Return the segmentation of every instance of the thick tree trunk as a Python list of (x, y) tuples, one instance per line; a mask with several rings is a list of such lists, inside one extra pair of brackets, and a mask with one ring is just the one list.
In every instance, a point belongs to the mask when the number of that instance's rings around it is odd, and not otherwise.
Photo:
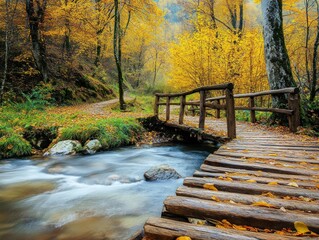
[(9, 5), (8, 1), (10, 0), (6, 0), (5, 3), (6, 14), (5, 15), (5, 44), (4, 63), (4, 68), (3, 77), (0, 90), (0, 104), (2, 104), (3, 100), (4, 89), (7, 78), (8, 59), (9, 47), (9, 40), (8, 42), (9, 34)]
[(29, 25), (30, 33), (32, 44), (32, 51), (33, 55), (37, 68), (40, 72), (42, 76), (44, 82), (47, 82), (48, 78), (48, 73), (46, 57), (46, 46), (44, 37), (41, 33), (40, 27), (44, 22), (44, 16), (46, 8), (47, 2), (46, 0), (43, 0), (41, 5), (40, 1), (36, 1), (37, 6), (35, 10), (35, 8), (33, 0), (26, 0), (26, 9)]
[(313, 59), (312, 66), (312, 79), (310, 89), (310, 102), (313, 102), (316, 96), (317, 90), (318, 92), (317, 85), (317, 80), (318, 76), (317, 71), (318, 50), (319, 44), (319, 5), (317, 0), (315, 0), (315, 1), (317, 8), (317, 26), (316, 39), (314, 45)]
[(118, 78), (119, 96), (120, 108), (121, 110), (125, 110), (126, 106), (125, 105), (124, 97), (123, 84), (124, 80), (122, 68), (121, 53), (121, 36), (120, 15), (119, 2), (118, 0), (114, 0), (114, 4), (115, 8), (114, 7), (115, 12), (114, 21), (114, 55), (117, 69), (118, 73)]
[[(263, 23), (264, 29), (264, 45), (266, 61), (267, 72), (270, 89), (274, 90), (284, 88), (296, 86), (293, 78), (290, 63), (284, 40), (283, 26), (282, 9), (282, 0), (263, 0), (262, 3)], [(274, 95), (272, 98), (272, 104), (274, 108), (282, 108), (287, 106), (288, 102), (288, 96), (282, 95), (278, 96)], [(286, 120), (279, 116), (275, 115), (273, 119), (281, 121), (282, 123)]]

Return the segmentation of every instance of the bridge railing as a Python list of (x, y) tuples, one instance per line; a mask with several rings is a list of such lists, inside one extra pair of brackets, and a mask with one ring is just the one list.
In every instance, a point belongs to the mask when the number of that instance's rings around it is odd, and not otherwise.
[[(179, 113), (179, 125), (184, 123), (185, 110), (186, 106), (191, 106), (194, 111), (195, 108), (199, 110), (199, 128), (204, 130), (207, 109), (216, 109), (216, 118), (221, 118), (221, 110), (226, 110), (227, 126), (227, 136), (232, 139), (236, 137), (236, 129), (235, 110), (248, 110), (250, 113), (250, 119), (252, 123), (256, 123), (256, 111), (276, 113), (284, 114), (288, 116), (289, 123), (289, 127), (292, 132), (296, 132), (299, 125), (300, 127), (300, 103), (299, 88), (287, 88), (276, 90), (272, 90), (260, 92), (243, 94), (233, 94), (233, 83), (228, 83), (219, 85), (201, 87), (187, 92), (168, 94), (155, 94), (155, 99), (154, 112), (155, 116), (159, 116), (159, 106), (163, 105), (166, 106), (166, 121), (170, 120), (171, 105), (180, 106)], [(259, 106), (256, 106), (256, 98), (264, 96), (285, 95), (283, 94), (288, 94), (288, 108), (275, 108)], [(225, 95), (211, 98), (207, 98), (209, 91), (219, 91), (221, 90), (225, 91)], [(195, 93), (200, 93), (200, 101), (186, 101), (186, 97)], [(235, 106), (235, 99), (244, 99), (248, 99), (248, 106)], [(172, 100), (178, 98), (179, 98), (179, 102), (172, 102)], [(161, 99), (165, 99), (164, 103)]]
[[(155, 94), (154, 116), (159, 116), (159, 106), (163, 105), (166, 106), (166, 121), (170, 120), (170, 114), (171, 106), (174, 105), (180, 106), (179, 115), (179, 124), (183, 124), (184, 120), (185, 110), (186, 106), (195, 106), (199, 107), (199, 128), (203, 130), (205, 126), (206, 110), (207, 108), (214, 109), (225, 110), (227, 119), (227, 134), (229, 138), (236, 138), (235, 106), (234, 103), (233, 87), (233, 83), (228, 83), (224, 84), (211, 86), (200, 87), (190, 91), (181, 93), (165, 94)], [(216, 104), (213, 99), (209, 100), (207, 97), (209, 91), (219, 91), (221, 90), (225, 91), (225, 96), (221, 97), (225, 100), (225, 104)], [(191, 101), (187, 102), (186, 99), (187, 96), (196, 93), (200, 94), (200, 101)], [(172, 102), (172, 100), (178, 98), (179, 98), (179, 102)], [(161, 99), (165, 99), (165, 101), (161, 103)]]
[[(276, 113), (284, 114), (288, 116), (289, 127), (292, 132), (296, 132), (299, 125), (300, 127), (300, 97), (298, 88), (284, 88), (284, 89), (264, 91), (260, 92), (243, 94), (235, 94), (233, 98), (238, 99), (248, 98), (248, 106), (235, 106), (235, 110), (246, 110), (250, 111), (250, 119), (252, 123), (256, 123), (256, 111)], [(284, 108), (258, 107), (256, 105), (256, 98), (264, 96), (283, 95), (288, 93), (288, 107)], [(221, 97), (207, 98), (206, 101), (214, 103), (221, 104), (219, 103), (227, 97), (225, 96), (219, 96)], [(220, 118), (220, 111), (221, 110), (217, 109), (216, 114), (216, 118)]]

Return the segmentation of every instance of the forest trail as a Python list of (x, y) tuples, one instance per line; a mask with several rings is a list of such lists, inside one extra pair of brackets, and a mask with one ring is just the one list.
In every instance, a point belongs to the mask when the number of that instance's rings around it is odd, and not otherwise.
[[(295, 239), (296, 235), (307, 237), (311, 235), (319, 237), (315, 233), (319, 234), (319, 142), (318, 138), (314, 138), (293, 134), (283, 128), (269, 128), (255, 124), (241, 122), (237, 122), (237, 138), (224, 145), (217, 151), (208, 156), (197, 172), (191, 177), (186, 177), (183, 184), (176, 192), (176, 196), (168, 197), (164, 202), (164, 209), (161, 218), (152, 218), (147, 221), (144, 228), (145, 232), (144, 240), (153, 239), (173, 240), (181, 236), (189, 236), (192, 240), (221, 239)], [(223, 120), (210, 118), (205, 121), (207, 132), (226, 132), (226, 124)], [(294, 226), (296, 222), (301, 222), (308, 226), (313, 233), (305, 231), (303, 227), (297, 227), (297, 234)], [(198, 118), (186, 116), (185, 121), (187, 125), (193, 124), (197, 125)], [(171, 119), (173, 123), (178, 120)]]

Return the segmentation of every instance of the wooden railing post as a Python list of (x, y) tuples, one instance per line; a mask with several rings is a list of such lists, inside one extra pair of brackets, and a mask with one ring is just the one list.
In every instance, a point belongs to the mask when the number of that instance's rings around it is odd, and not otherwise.
[(183, 124), (184, 120), (185, 107), (186, 101), (186, 96), (184, 95), (180, 97), (180, 107), (179, 120), (179, 124)]
[(200, 109), (199, 124), (199, 128), (203, 130), (204, 130), (205, 125), (206, 109), (205, 105), (206, 99), (206, 93), (203, 89), (201, 92), (200, 90)]
[(255, 101), (254, 97), (250, 97), (249, 100), (250, 115), (251, 121), (252, 123), (256, 123), (256, 115), (255, 110), (252, 109), (255, 107)]
[(169, 121), (170, 119), (170, 105), (171, 97), (167, 97), (166, 106), (166, 121)]
[(154, 116), (157, 117), (158, 117), (159, 113), (159, 104), (158, 106), (160, 99), (161, 98), (157, 95), (155, 96), (154, 111)]
[[(220, 114), (220, 109), (218, 109), (220, 108), (216, 109), (216, 118), (219, 119), (220, 119), (221, 115)], [(218, 105), (220, 105), (221, 101), (219, 99), (217, 100), (216, 100)]]
[(233, 89), (231, 88), (227, 88), (226, 91), (226, 109), (227, 125), (228, 137), (232, 139), (235, 138), (236, 138), (236, 129), (235, 110), (235, 106), (234, 100)]
[(290, 93), (288, 97), (288, 108), (293, 111), (292, 115), (288, 117), (289, 123), (289, 127), (292, 132), (297, 132), (297, 129), (300, 124), (300, 103), (299, 94), (291, 93)]

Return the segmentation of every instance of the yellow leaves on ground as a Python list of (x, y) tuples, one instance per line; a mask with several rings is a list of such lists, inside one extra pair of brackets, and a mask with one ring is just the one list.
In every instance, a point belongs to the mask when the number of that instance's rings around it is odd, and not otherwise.
[(276, 197), (273, 193), (269, 192), (265, 193), (263, 193), (262, 196), (273, 198), (277, 198)]
[(274, 182), (269, 182), (268, 185), (278, 185), (278, 182), (272, 181)]
[(254, 179), (250, 179), (245, 182), (252, 183), (256, 183), (258, 182)]
[(207, 183), (203, 185), (203, 188), (206, 189), (214, 191), (218, 191), (218, 189), (213, 185), (215, 184)]
[(218, 197), (214, 196), (211, 197), (212, 200), (217, 202), (221, 202), (221, 201)]
[(295, 223), (294, 221), (294, 226), (297, 232), (297, 233), (293, 235), (302, 236), (306, 236), (317, 237), (319, 236), (318, 234), (311, 231), (305, 223), (300, 221), (296, 221)]
[(260, 201), (256, 202), (252, 203), (254, 204), (250, 204), (253, 206), (266, 207), (271, 208), (275, 208), (275, 206), (264, 201)]
[(299, 221), (295, 221), (297, 222), (294, 222), (294, 226), (297, 232), (297, 233), (306, 234), (304, 233), (309, 233), (310, 231), (305, 223)]
[(181, 236), (177, 238), (175, 239), (177, 240), (192, 240), (190, 237), (186, 236)]
[(290, 186), (298, 188), (300, 186), (295, 182), (291, 182), (287, 184), (289, 185), (287, 186)]
[(219, 180), (228, 181), (233, 181), (233, 179), (229, 177), (223, 177), (222, 176), (218, 177)]

